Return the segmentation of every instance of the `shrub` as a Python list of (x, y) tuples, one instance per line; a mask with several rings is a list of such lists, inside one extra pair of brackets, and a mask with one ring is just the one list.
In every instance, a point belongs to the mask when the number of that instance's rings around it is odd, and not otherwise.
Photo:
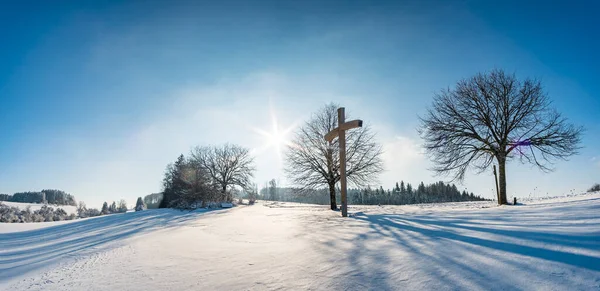
[(32, 212), (29, 206), (26, 209), (22, 210), (17, 207), (13, 207), (5, 205), (0, 202), (0, 222), (11, 223), (43, 222), (70, 220), (76, 218), (76, 214), (67, 215), (66, 211), (61, 208), (55, 209), (46, 205), (43, 206), (38, 210)]

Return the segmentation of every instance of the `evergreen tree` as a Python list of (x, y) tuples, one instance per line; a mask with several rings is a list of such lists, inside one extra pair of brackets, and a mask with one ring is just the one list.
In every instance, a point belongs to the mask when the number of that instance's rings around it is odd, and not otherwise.
[(186, 165), (185, 158), (182, 153), (174, 164), (169, 164), (167, 168), (163, 182), (163, 199), (160, 204), (158, 208), (165, 208), (170, 207), (172, 203), (179, 199), (186, 189), (187, 188), (183, 179), (183, 173), (185, 169)]
[(101, 210), (101, 214), (109, 214), (110, 212), (109, 213), (109, 208), (107, 202), (104, 202)]
[(111, 213), (117, 213), (117, 206), (115, 201), (114, 200), (110, 206), (109, 205), (108, 211)]

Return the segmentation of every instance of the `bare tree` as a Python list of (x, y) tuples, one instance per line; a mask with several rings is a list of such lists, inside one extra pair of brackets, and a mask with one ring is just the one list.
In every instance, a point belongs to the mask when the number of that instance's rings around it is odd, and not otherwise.
[(242, 188), (249, 184), (255, 170), (253, 163), (253, 159), (250, 155), (248, 149), (237, 145), (226, 144), (220, 147), (214, 146), (199, 146), (193, 149), (191, 153), (191, 159), (201, 167), (205, 169), (215, 183), (219, 185), (222, 190), (222, 194), (227, 201), (232, 201), (232, 197), (227, 191), (227, 187), (235, 185), (242, 187)]
[(551, 171), (550, 165), (557, 159), (565, 159), (578, 152), (582, 128), (571, 124), (554, 109), (550, 107), (550, 102), (539, 80), (530, 79), (518, 80), (514, 74), (508, 74), (501, 70), (494, 70), (486, 74), (479, 74), (471, 78), (459, 81), (454, 89), (443, 90), (435, 95), (433, 105), (422, 119), (419, 131), (424, 141), (424, 146), (435, 165), (433, 170), (442, 174), (453, 174), (454, 180), (463, 180), (467, 169), (473, 167), (480, 173), (488, 169), (495, 159), (499, 167), (499, 204), (506, 204), (506, 161), (516, 157), (523, 163), (531, 163), (543, 171)]
[[(293, 142), (286, 153), (286, 172), (290, 180), (302, 190), (309, 190), (324, 186), (329, 187), (331, 210), (337, 209), (337, 205), (335, 193), (335, 185), (340, 180), (339, 169), (340, 165), (338, 140), (336, 138), (332, 143), (325, 141), (324, 136), (338, 125), (337, 104), (328, 104), (314, 114), (310, 120), (296, 131)], [(375, 140), (375, 135), (368, 126), (346, 132), (346, 142), (347, 178), (349, 183), (355, 186), (360, 187), (377, 180), (377, 176), (383, 169), (383, 164), (381, 159), (382, 147)]]

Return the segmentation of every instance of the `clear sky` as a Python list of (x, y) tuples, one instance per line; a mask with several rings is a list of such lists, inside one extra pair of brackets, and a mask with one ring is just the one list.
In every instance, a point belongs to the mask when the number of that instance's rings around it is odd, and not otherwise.
[[(55, 188), (65, 190), (91, 206), (100, 207), (102, 202), (124, 198), (132, 204), (138, 196), (160, 191), (164, 167), (195, 145), (236, 143), (256, 150), (256, 183), (263, 184), (272, 177), (286, 183), (276, 145), (265, 148), (271, 142), (253, 128), (273, 132), (275, 119), (279, 133), (304, 121), (316, 110), (329, 101), (341, 103), (353, 117), (360, 117), (373, 126), (385, 150), (386, 172), (379, 177), (384, 188), (391, 188), (397, 180), (413, 182), (445, 180), (426, 170), (430, 165), (419, 146), (417, 117), (431, 104), (433, 93), (477, 72), (500, 67), (521, 77), (540, 77), (555, 106), (573, 122), (586, 128), (580, 155), (554, 165), (557, 170), (547, 175), (517, 161), (508, 164), (508, 196), (558, 195), (583, 190), (600, 180), (600, 69), (600, 8), (596, 1), (324, 1), (3, 1), (0, 11), (0, 193)], [(492, 199), (493, 177), (490, 172), (479, 175), (470, 174), (460, 187)]]

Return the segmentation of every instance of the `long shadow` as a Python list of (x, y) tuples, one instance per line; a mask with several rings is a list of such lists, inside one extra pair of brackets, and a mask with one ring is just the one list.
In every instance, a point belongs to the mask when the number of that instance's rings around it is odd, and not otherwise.
[[(409, 232), (401, 232), (396, 228), (386, 224), (366, 223), (347, 225), (349, 230), (355, 228), (359, 231), (347, 233), (341, 238), (330, 236), (328, 240), (322, 241), (316, 246), (326, 257), (336, 253), (335, 259), (339, 259), (341, 253), (343, 260), (335, 262), (338, 267), (336, 277), (344, 280), (334, 281), (332, 289), (345, 290), (408, 290), (417, 288), (412, 277), (415, 269), (422, 271), (431, 278), (435, 278), (436, 283), (428, 288), (442, 287), (451, 290), (464, 290), (469, 289), (488, 290), (492, 287), (510, 287), (507, 283), (497, 280), (488, 280), (485, 285), (475, 281), (468, 284), (447, 275), (460, 268), (461, 277), (469, 273), (471, 278), (481, 277), (481, 273), (476, 269), (461, 262), (460, 256), (429, 254), (423, 252), (423, 247), (417, 244), (425, 242)], [(405, 264), (395, 265), (404, 260), (393, 257), (402, 253), (409, 259), (415, 256), (423, 259), (426, 265), (417, 265), (407, 260)], [(323, 237), (323, 233), (311, 232), (315, 239)], [(382, 247), (375, 247), (369, 246), (375, 242), (380, 242)], [(388, 237), (394, 239), (390, 241), (382, 241), (381, 237)], [(338, 228), (334, 221), (332, 228)]]
[[(428, 272), (432, 273), (432, 277), (436, 278), (440, 286), (452, 286), (452, 289), (470, 289), (464, 283), (452, 280), (450, 276), (445, 276), (441, 271), (442, 268), (449, 270), (455, 269), (455, 266), (460, 268), (462, 274), (468, 273), (474, 276), (481, 276), (480, 272), (479, 272), (470, 266), (460, 262), (456, 257), (452, 258), (446, 257), (442, 254), (430, 255), (423, 252), (423, 247), (418, 247), (415, 242), (420, 242), (424, 245), (429, 241), (423, 240), (416, 236), (415, 233), (407, 232), (398, 232), (396, 228), (388, 224), (382, 224), (370, 223), (369, 227), (381, 236), (386, 236), (394, 238), (394, 242), (400, 245), (411, 254), (423, 257), (430, 263), (426, 268), (428, 268)], [(478, 285), (477, 288), (482, 290), (489, 289), (489, 286), (484, 286)], [(502, 286), (503, 282), (494, 282), (494, 286)]]
[[(600, 231), (593, 232), (582, 234), (572, 235), (560, 233), (552, 233), (526, 230), (508, 229), (504, 229), (475, 226), (472, 226), (468, 220), (455, 219), (450, 221), (444, 220), (425, 219), (421, 218), (411, 217), (410, 221), (416, 222), (425, 225), (435, 225), (445, 227), (457, 228), (480, 232), (484, 232), (492, 234), (501, 235), (534, 241), (571, 247), (584, 248), (592, 250), (600, 250)], [(402, 219), (401, 216), (389, 215), (389, 219)]]
[[(401, 218), (396, 215), (390, 217), (390, 215), (362, 215), (360, 216), (355, 216), (355, 218), (369, 223), (401, 230), (415, 232), (432, 239), (446, 239), (470, 244), (522, 255), (570, 265), (595, 271), (600, 271), (600, 258), (591, 256), (541, 248), (485, 239), (469, 236), (462, 235), (448, 230), (438, 230), (419, 227), (411, 225), (414, 221), (426, 226), (431, 221), (416, 221), (412, 218)], [(504, 235), (512, 235), (506, 231)], [(596, 240), (600, 240), (600, 236), (596, 236)], [(461, 225), (456, 225), (457, 228), (461, 228)], [(519, 238), (515, 234), (513, 238)]]
[(69, 223), (45, 228), (13, 233), (6, 233), (0, 234), (0, 283), (16, 277), (56, 263), (67, 255), (84, 254), (88, 251), (97, 250), (132, 236), (137, 235), (155, 230), (179, 226), (195, 220), (202, 215), (212, 215), (221, 213), (228, 210), (200, 210), (189, 212), (166, 209), (162, 210), (149, 210), (140, 212), (110, 215), (86, 219)]
[[(590, 205), (583, 202), (575, 202), (564, 205), (554, 205), (546, 212), (543, 204), (534, 209), (509, 206), (482, 210), (456, 211), (431, 211), (432, 215), (423, 212), (395, 214), (372, 214), (360, 212), (350, 215), (356, 219), (333, 219), (326, 216), (318, 220), (311, 220), (305, 226), (309, 241), (319, 241), (316, 248), (326, 257), (333, 257), (344, 281), (358, 284), (347, 289), (396, 290), (421, 288), (455, 290), (518, 290), (536, 281), (551, 280), (556, 288), (569, 290), (581, 285), (580, 278), (566, 276), (556, 281), (555, 274), (547, 270), (561, 270), (559, 263), (579, 268), (565, 271), (587, 274), (600, 271), (600, 224), (596, 204)], [(511, 280), (507, 280), (506, 270), (518, 270)], [(342, 236), (327, 230), (343, 229)], [(540, 260), (546, 260), (548, 264), (539, 264)], [(377, 278), (376, 282), (368, 279), (373, 276)], [(326, 231), (322, 229), (322, 224), (327, 225)], [(376, 243), (377, 249), (368, 246)]]

